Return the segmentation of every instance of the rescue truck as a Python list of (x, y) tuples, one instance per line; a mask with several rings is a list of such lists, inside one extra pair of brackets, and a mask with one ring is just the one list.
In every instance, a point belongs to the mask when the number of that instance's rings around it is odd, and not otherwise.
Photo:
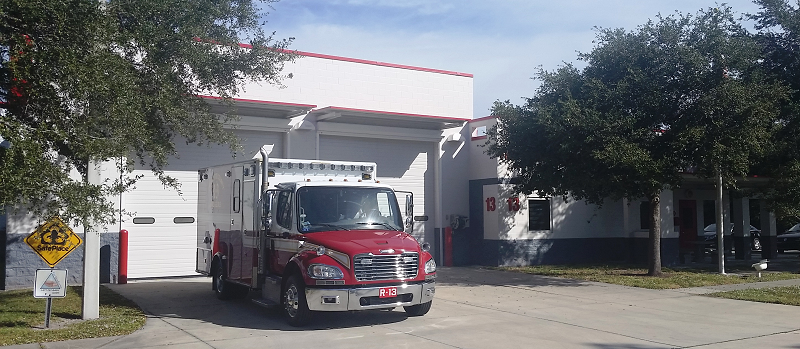
[[(291, 326), (307, 325), (315, 312), (403, 308), (408, 316), (422, 316), (430, 310), (435, 291), (436, 265), (427, 242), (421, 244), (410, 234), (413, 227), (413, 194), (396, 191), (376, 179), (376, 164), (368, 162), (329, 161), (268, 158), (273, 146), (267, 145), (251, 160), (199, 169), (197, 272), (212, 277), (212, 289), (219, 299), (246, 298), (252, 290), (260, 292), (251, 300), (265, 306), (281, 306)], [(405, 196), (404, 212), (396, 200), (399, 193)]]

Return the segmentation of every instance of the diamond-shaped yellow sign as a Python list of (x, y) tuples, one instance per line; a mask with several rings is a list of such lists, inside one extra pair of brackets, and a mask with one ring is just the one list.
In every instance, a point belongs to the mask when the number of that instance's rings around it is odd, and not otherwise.
[(25, 242), (52, 268), (76, 248), (82, 244), (82, 240), (58, 217), (53, 217), (42, 225), (30, 235), (25, 238)]

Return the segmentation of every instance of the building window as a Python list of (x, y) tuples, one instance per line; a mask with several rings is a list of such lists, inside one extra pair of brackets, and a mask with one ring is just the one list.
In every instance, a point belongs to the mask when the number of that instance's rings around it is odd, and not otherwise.
[(529, 230), (551, 230), (551, 218), (550, 199), (530, 199), (528, 202), (529, 226)]
[(715, 200), (703, 200), (703, 225), (706, 226), (716, 223), (716, 204)]
[(136, 224), (154, 224), (155, 222), (155, 218), (151, 217), (135, 217), (137, 218), (133, 218), (133, 223)]
[(645, 202), (640, 202), (640, 229), (645, 230), (650, 230), (650, 220), (651, 218), (650, 205), (648, 201), (643, 201)]

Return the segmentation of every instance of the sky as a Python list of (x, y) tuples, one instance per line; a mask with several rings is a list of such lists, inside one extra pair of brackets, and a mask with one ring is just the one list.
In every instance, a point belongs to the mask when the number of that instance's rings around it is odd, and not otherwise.
[[(290, 48), (301, 51), (473, 74), (474, 118), (488, 116), (494, 100), (507, 100), (519, 105), (533, 95), (538, 84), (534, 77), (537, 69), (554, 70), (566, 62), (575, 64), (578, 52), (591, 52), (596, 32), (595, 27), (633, 29), (660, 14), (667, 15), (676, 13), (693, 14), (702, 8), (715, 7), (723, 3), (710, 0), (495, 0), (488, 1), (467, 0), (282, 0), (271, 5), (263, 28), (278, 38), (294, 37), (294, 41)], [(737, 14), (757, 12), (759, 8), (748, 0), (725, 1)]]

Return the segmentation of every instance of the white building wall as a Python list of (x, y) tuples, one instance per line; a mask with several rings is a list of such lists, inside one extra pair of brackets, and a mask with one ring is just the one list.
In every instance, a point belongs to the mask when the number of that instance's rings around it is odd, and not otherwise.
[(458, 73), (441, 73), (430, 70), (420, 70), (400, 68), (396, 65), (386, 64), (369, 64), (365, 61), (338, 58), (321, 58), (325, 56), (313, 55), (301, 56), (293, 63), (287, 65), (283, 73), (291, 73), (293, 77), (284, 81), (285, 89), (259, 83), (249, 83), (237, 98), (295, 103), (312, 103), (319, 106), (332, 106), (384, 111), (471, 119), (473, 115), (472, 95), (473, 91), (473, 80), (471, 75)]

